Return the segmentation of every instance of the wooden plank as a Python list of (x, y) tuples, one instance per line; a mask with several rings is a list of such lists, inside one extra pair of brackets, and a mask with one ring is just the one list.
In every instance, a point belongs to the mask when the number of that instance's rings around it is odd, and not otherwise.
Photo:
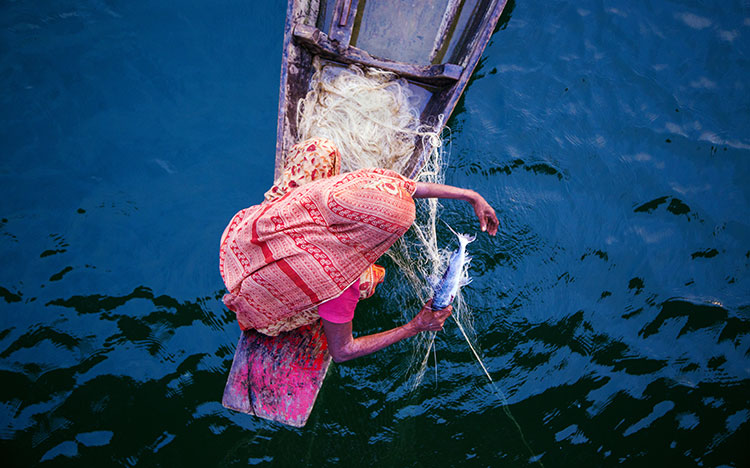
[(439, 54), (444, 53), (448, 45), (446, 42), (449, 33), (455, 25), (457, 15), (460, 13), (460, 8), (463, 4), (464, 0), (449, 0), (437, 34), (434, 43), (432, 51), (429, 57), (429, 62), (433, 62)]
[[(341, 26), (346, 26), (349, 18), (349, 14), (351, 6), (351, 0), (342, 0), (342, 5), (340, 11), (338, 24)], [(356, 5), (355, 8), (356, 10)]]
[(453, 64), (445, 64), (422, 66), (387, 60), (370, 56), (367, 52), (351, 46), (343, 46), (333, 41), (323, 32), (316, 28), (302, 24), (296, 24), (293, 29), (293, 36), (298, 42), (306, 47), (313, 53), (338, 62), (349, 64), (359, 64), (374, 67), (393, 72), (404, 78), (433, 86), (446, 86), (455, 83), (461, 76), (464, 67)]
[(330, 38), (345, 47), (350, 45), (353, 29), (355, 25), (355, 19), (359, 3), (358, 0), (338, 0), (334, 9), (332, 21), (330, 28)]
[(304, 426), (309, 416), (331, 361), (322, 327), (319, 321), (314, 325), (302, 327), (275, 337), (266, 336), (253, 330), (243, 331), (240, 337), (225, 388), (222, 403), (227, 408), (296, 427)]
[(279, 94), (279, 105), (277, 121), (277, 133), (275, 167), (274, 179), (280, 175), (283, 159), (291, 147), (297, 143), (296, 139), (297, 135), (296, 120), (297, 103), (300, 98), (305, 96), (310, 79), (314, 71), (312, 65), (312, 56), (303, 48), (298, 47), (292, 39), (293, 26), (298, 23), (315, 24), (318, 13), (318, 0), (289, 0), (284, 33)]

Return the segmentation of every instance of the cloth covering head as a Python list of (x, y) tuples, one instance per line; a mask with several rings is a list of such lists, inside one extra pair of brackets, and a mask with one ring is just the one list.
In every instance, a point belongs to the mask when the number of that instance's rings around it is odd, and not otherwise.
[(289, 191), (313, 181), (334, 176), (340, 173), (341, 162), (340, 153), (337, 147), (329, 140), (321, 138), (313, 138), (297, 144), (291, 148), (285, 160), (283, 170), (272, 186), (265, 194), (265, 201), (271, 201), (278, 200)]
[[(385, 271), (373, 264), (412, 224), (416, 212), (412, 196), (416, 188), (414, 182), (392, 171), (381, 169), (366, 169), (338, 175), (338, 152), (333, 144), (324, 139), (314, 139), (296, 145), (290, 153), (284, 172), (267, 194), (264, 203), (243, 210), (235, 215), (222, 236), (220, 252), (220, 271), (229, 292), (224, 298), (225, 304), (237, 314), (241, 329), (253, 328), (268, 335), (275, 335), (318, 320), (317, 305), (338, 296), (359, 278), (362, 297), (367, 297), (382, 280)], [(324, 157), (312, 155), (320, 148)]]

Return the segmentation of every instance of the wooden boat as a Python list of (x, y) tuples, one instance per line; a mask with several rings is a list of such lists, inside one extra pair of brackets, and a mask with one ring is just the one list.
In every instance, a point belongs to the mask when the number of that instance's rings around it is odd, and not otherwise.
[[(314, 57), (343, 66), (358, 64), (390, 71), (407, 80), (414, 95), (418, 97), (421, 122), (439, 132), (443, 122), (448, 120), (470, 78), (504, 10), (507, 0), (288, 0), (282, 59), (276, 152), (276, 177), (287, 151), (297, 142), (297, 102), (307, 94), (314, 69)], [(330, 362), (325, 337), (318, 324), (270, 338), (253, 331), (245, 331), (239, 340), (222, 403), (229, 408), (299, 427), (305, 425)], [(406, 166), (406, 173), (414, 175), (423, 162), (425, 150), (417, 140), (417, 146)]]
[[(448, 120), (471, 76), (505, 7), (507, 0), (326, 0), (289, 0), (283, 48), (276, 150), (276, 176), (284, 155), (298, 141), (296, 123), (298, 101), (306, 95), (311, 76), (314, 72), (313, 57), (317, 56), (343, 65), (356, 64), (388, 70), (408, 80), (415, 94), (422, 97), (421, 122), (438, 126), (437, 115), (443, 115)], [(409, 174), (415, 173), (422, 161), (424, 149), (419, 142), (406, 168)]]

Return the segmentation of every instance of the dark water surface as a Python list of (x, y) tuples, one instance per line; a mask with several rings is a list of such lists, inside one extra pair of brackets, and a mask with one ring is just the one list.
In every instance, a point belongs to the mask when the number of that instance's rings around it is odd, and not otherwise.
[[(240, 465), (525, 466), (539, 460), (545, 466), (747, 466), (750, 462), (750, 226), (748, 222), (750, 159), (750, 7), (747, 1), (695, 2), (512, 1), (452, 121), (453, 133), (449, 182), (482, 191), (502, 216), (501, 234), (472, 243), (474, 283), (465, 291), (475, 317), (476, 343), (522, 431), (530, 451), (454, 326), (438, 339), (438, 373), (413, 392), (409, 388), (412, 347), (405, 343), (346, 365), (333, 365), (306, 429), (292, 429), (226, 410), (219, 403), (239, 328), (219, 301), (223, 288), (217, 265), (219, 235), (234, 211), (258, 202), (272, 178), (284, 4), (246, 1), (129, 2), (108, 0), (8, 1), (0, 3), (0, 256), (0, 450), (4, 466), (213, 466)], [(354, 327), (365, 334), (402, 323), (400, 309), (417, 310), (417, 302), (406, 297), (392, 268), (385, 288), (359, 311)], [(442, 217), (464, 232), (477, 230), (467, 206), (448, 202)]]

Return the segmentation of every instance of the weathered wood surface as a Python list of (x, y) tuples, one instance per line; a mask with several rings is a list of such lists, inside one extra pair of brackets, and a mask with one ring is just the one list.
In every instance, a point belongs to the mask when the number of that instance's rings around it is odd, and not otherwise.
[(279, 105), (277, 126), (276, 161), (274, 179), (279, 176), (279, 170), (284, 156), (297, 141), (297, 126), (296, 121), (298, 100), (306, 95), (310, 79), (314, 71), (312, 65), (312, 57), (307, 50), (298, 46), (292, 39), (292, 29), (295, 24), (304, 24), (315, 25), (319, 10), (319, 0), (289, 0), (285, 26), (281, 68)]
[(231, 369), (225, 387), (222, 403), (227, 408), (297, 427), (304, 426), (309, 416), (320, 389), (331, 360), (320, 321), (314, 325), (303, 327), (272, 338), (252, 330), (243, 331), (237, 346)]
[(348, 46), (351, 41), (353, 29), (355, 25), (355, 19), (358, 7), (358, 0), (337, 0), (333, 15), (332, 22), (330, 29), (330, 37), (339, 43), (344, 46)]
[(370, 56), (367, 52), (351, 46), (344, 46), (331, 39), (323, 32), (314, 27), (299, 24), (294, 26), (293, 33), (294, 38), (316, 55), (343, 63), (350, 64), (359, 64), (393, 72), (402, 77), (433, 86), (442, 86), (451, 84), (460, 78), (463, 68), (453, 64), (445, 64), (426, 66), (421, 66), (387, 60)]
[(456, 19), (464, 0), (448, 0), (448, 4), (436, 36), (435, 39), (432, 51), (429, 57), (429, 61), (433, 62), (439, 54), (444, 53), (447, 46), (446, 40), (448, 37), (450, 32), (455, 25)]

